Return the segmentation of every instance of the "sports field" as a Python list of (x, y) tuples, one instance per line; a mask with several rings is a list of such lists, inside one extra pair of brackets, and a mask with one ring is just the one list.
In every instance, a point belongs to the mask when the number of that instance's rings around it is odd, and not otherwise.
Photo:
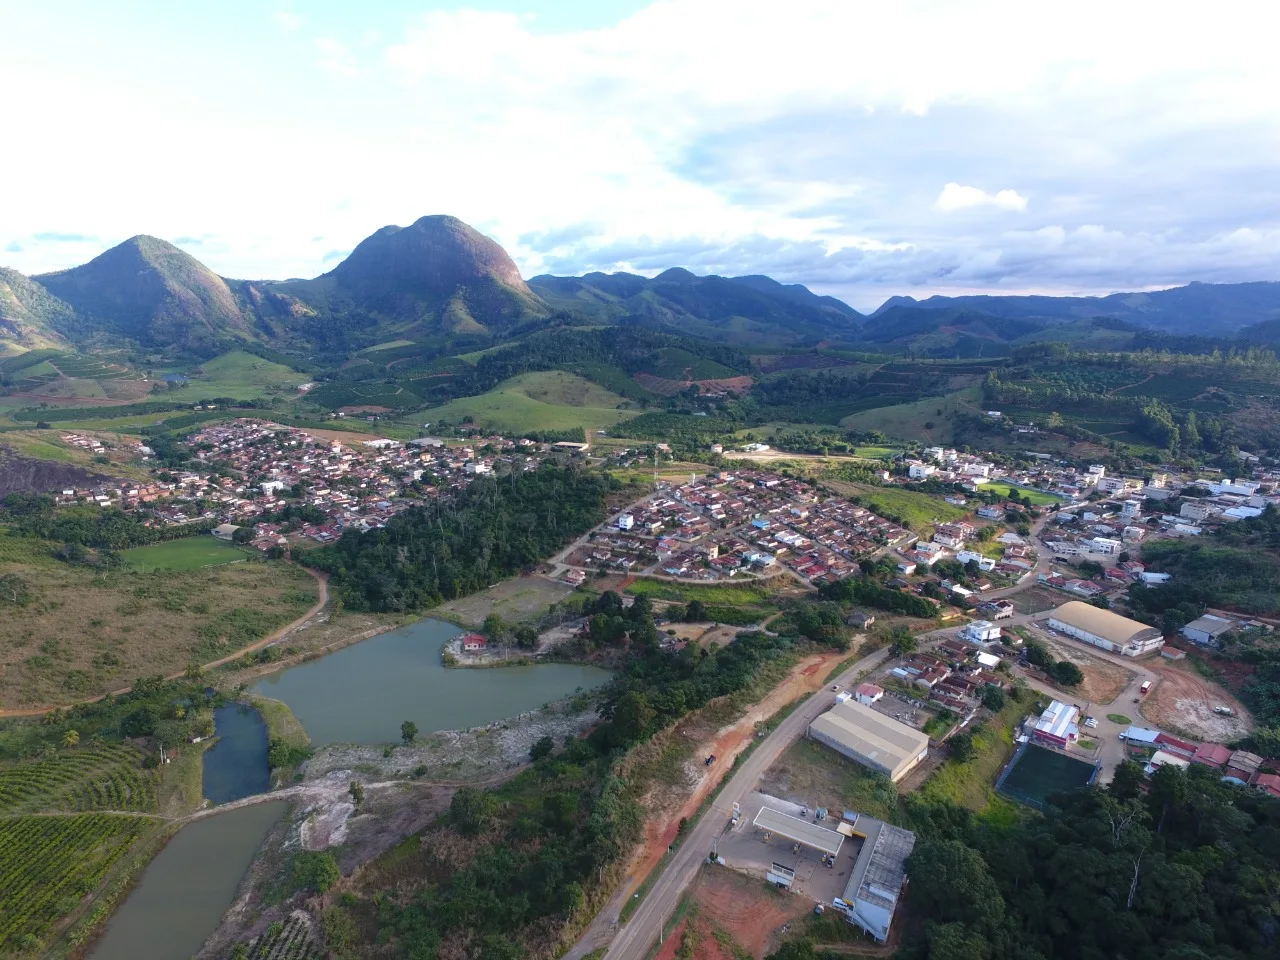
[(1038, 807), (1048, 797), (1057, 793), (1075, 790), (1087, 786), (1094, 772), (1094, 767), (1090, 763), (1030, 744), (1007, 774), (999, 791), (1012, 798)]
[(255, 555), (240, 547), (215, 538), (210, 535), (203, 535), (128, 549), (121, 553), (127, 563), (134, 569), (146, 572), (161, 570), (191, 570), (245, 560)]
[(1006, 483), (984, 483), (978, 485), (978, 489), (985, 492), (993, 492), (1003, 497), (1009, 497), (1011, 492), (1016, 492), (1020, 499), (1034, 506), (1043, 506), (1066, 502), (1062, 499), (1039, 491), (1029, 490)]

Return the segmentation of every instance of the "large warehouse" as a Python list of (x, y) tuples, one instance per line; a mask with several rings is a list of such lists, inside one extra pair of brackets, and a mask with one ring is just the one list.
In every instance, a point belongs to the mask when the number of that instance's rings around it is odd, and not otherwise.
[(860, 763), (885, 774), (897, 782), (927, 756), (928, 736), (912, 727), (899, 722), (853, 700), (837, 704), (809, 725), (809, 737)]
[(1087, 643), (1108, 651), (1134, 657), (1159, 650), (1164, 642), (1158, 629), (1081, 601), (1070, 601), (1058, 607), (1048, 619), (1047, 624), (1050, 628)]

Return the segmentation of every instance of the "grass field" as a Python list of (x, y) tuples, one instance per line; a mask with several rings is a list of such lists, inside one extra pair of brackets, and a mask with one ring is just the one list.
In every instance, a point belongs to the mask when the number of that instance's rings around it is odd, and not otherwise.
[(15, 574), (26, 587), (28, 597), (23, 605), (0, 604), (0, 703), (13, 707), (67, 703), (129, 685), (137, 677), (181, 672), (188, 664), (209, 662), (248, 645), (305, 612), (316, 599), (316, 582), (304, 570), (281, 561), (253, 561), (206, 568), (152, 572), (130, 568), (107, 572), (61, 563), (52, 557), (57, 544), (0, 536), (0, 575)]
[(935, 523), (965, 519), (970, 515), (967, 509), (946, 502), (943, 498), (895, 487), (882, 487), (839, 481), (827, 481), (830, 487), (843, 495), (858, 498), (864, 506), (887, 518), (896, 518), (916, 533), (927, 533)]
[(998, 796), (994, 788), (995, 779), (1013, 751), (1013, 730), (1027, 713), (1027, 704), (1010, 699), (1001, 711), (972, 732), (976, 756), (966, 763), (946, 762), (933, 773), (920, 790), (920, 794), (927, 800), (947, 800), (967, 807), (977, 812), (1002, 815), (1009, 813), (1009, 803)]
[(231, 351), (204, 363), (191, 374), (192, 378), (187, 385), (169, 396), (183, 398), (190, 396), (194, 399), (201, 398), (226, 397), (240, 400), (257, 399), (274, 392), (290, 393), (310, 379), (307, 375), (243, 351)]
[[(652, 579), (638, 578), (626, 588), (626, 592), (635, 595), (646, 595), (652, 598), (685, 603), (696, 599), (707, 605), (768, 607), (779, 598), (780, 592), (772, 583), (712, 584), (693, 584), (673, 583)], [(775, 578), (781, 583), (789, 583), (781, 578)]]
[(850, 809), (892, 823), (901, 823), (897, 788), (887, 777), (877, 774), (828, 748), (808, 739), (801, 739), (788, 748), (763, 775), (761, 787), (762, 792), (814, 808), (824, 806), (834, 810)]
[(434, 609), (432, 613), (477, 629), (489, 614), (495, 613), (511, 624), (533, 619), (544, 612), (551, 604), (562, 600), (573, 592), (573, 587), (541, 577), (530, 576), (511, 579), (465, 597), (448, 602)]
[(1023, 501), (1028, 501), (1034, 506), (1044, 506), (1065, 503), (1063, 499), (1049, 494), (1017, 487), (1007, 483), (983, 483), (978, 485), (979, 491), (994, 492), (1003, 497), (1009, 497), (1011, 492), (1016, 492)]
[(842, 427), (858, 431), (880, 431), (888, 437), (919, 441), (935, 444), (951, 444), (955, 435), (953, 421), (949, 415), (954, 413), (973, 414), (981, 412), (981, 387), (970, 387), (941, 396), (925, 398), (915, 402), (875, 408), (851, 414), (840, 421)]
[(520, 375), (504, 382), (485, 394), (457, 399), (442, 406), (419, 412), (423, 421), (437, 423), (444, 420), (454, 425), (469, 419), (482, 426), (511, 433), (566, 429), (581, 427), (586, 430), (605, 429), (636, 415), (641, 411), (617, 409), (628, 402), (623, 397), (575, 375), (562, 371), (550, 371)]
[(1030, 744), (1005, 778), (1001, 792), (1015, 799), (1037, 805), (1053, 794), (1082, 788), (1087, 785), (1094, 772), (1094, 767), (1089, 763)]
[(203, 535), (123, 550), (122, 556), (133, 569), (147, 572), (163, 570), (186, 571), (249, 559), (257, 553), (207, 535)]

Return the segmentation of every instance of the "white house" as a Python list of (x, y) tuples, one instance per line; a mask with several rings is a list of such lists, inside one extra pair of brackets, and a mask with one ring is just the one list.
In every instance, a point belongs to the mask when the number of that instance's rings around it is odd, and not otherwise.
[(932, 464), (927, 464), (920, 462), (913, 462), (909, 464), (908, 471), (910, 478), (920, 480), (925, 479), (933, 475), (937, 472), (937, 467)]
[(871, 706), (884, 696), (884, 689), (873, 683), (866, 682), (859, 685), (855, 691), (855, 696), (858, 702), (867, 706)]
[(980, 570), (988, 572), (995, 568), (996, 562), (993, 558), (986, 557), (976, 551), (966, 550), (961, 550), (956, 555), (956, 560), (962, 564), (966, 564), (971, 561), (976, 562)]
[(975, 620), (964, 627), (960, 634), (961, 638), (972, 643), (983, 646), (999, 641), (1001, 634), (1001, 628), (992, 622), (984, 620)]
[(281, 480), (270, 480), (264, 482), (259, 485), (264, 494), (269, 495), (277, 491), (285, 489), (285, 482)]
[(629, 514), (623, 514), (617, 519), (616, 524), (617, 528), (621, 530), (628, 531), (634, 527), (635, 523), (635, 519), (633, 515)]

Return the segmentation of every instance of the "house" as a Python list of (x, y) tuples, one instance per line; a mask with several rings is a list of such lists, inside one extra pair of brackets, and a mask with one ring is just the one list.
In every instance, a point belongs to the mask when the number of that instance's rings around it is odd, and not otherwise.
[(883, 697), (885, 691), (881, 687), (873, 683), (866, 682), (859, 685), (855, 690), (855, 697), (858, 702), (869, 707)]
[(1182, 503), (1179, 514), (1183, 518), (1198, 522), (1207, 519), (1210, 515), (1212, 510), (1209, 504), (1203, 502), (1193, 501), (1186, 501)]
[(1272, 773), (1259, 774), (1254, 781), (1253, 786), (1275, 798), (1280, 799), (1280, 775)]
[(1004, 512), (1000, 507), (992, 505), (985, 505), (977, 509), (977, 515), (981, 518), (993, 520), (998, 520), (1003, 518)]
[(1213, 743), (1202, 743), (1195, 751), (1191, 758), (1193, 762), (1212, 767), (1216, 769), (1222, 769), (1230, 759), (1232, 751), (1224, 745)]
[(616, 525), (619, 530), (630, 531), (635, 525), (635, 519), (633, 515), (629, 514), (623, 514), (616, 520)]
[(1186, 625), (1179, 631), (1185, 638), (1195, 643), (1205, 646), (1215, 647), (1219, 645), (1220, 639), (1223, 635), (1232, 631), (1236, 625), (1232, 620), (1209, 614), (1206, 614)]
[(858, 611), (854, 611), (846, 617), (846, 624), (860, 629), (864, 629), (874, 624), (876, 619), (874, 615), (867, 613)]
[(1012, 618), (1015, 612), (1012, 602), (1002, 599), (991, 602), (984, 603), (980, 608), (984, 615), (988, 616), (991, 620), (996, 621)]
[(210, 532), (215, 538), (226, 541), (232, 541), (234, 534), (242, 527), (229, 523), (223, 523), (213, 528)]
[(975, 620), (964, 627), (960, 634), (962, 639), (979, 646), (986, 646), (1000, 640), (1001, 634), (1001, 628), (992, 622), (984, 620)]
[(1263, 762), (1263, 758), (1250, 752), (1242, 750), (1237, 750), (1232, 752), (1223, 774), (1223, 780), (1241, 785), (1248, 785), (1258, 774)]
[(913, 462), (909, 464), (908, 473), (911, 479), (921, 480), (926, 479), (937, 472), (937, 468), (935, 465), (918, 462)]
[(462, 641), (462, 648), (464, 652), (479, 652), (485, 650), (488, 642), (485, 637), (479, 634), (470, 633), (463, 636)]
[(1149, 776), (1161, 767), (1168, 765), (1184, 770), (1188, 768), (1190, 764), (1189, 760), (1174, 755), (1159, 748), (1144, 766), (1144, 772)]

